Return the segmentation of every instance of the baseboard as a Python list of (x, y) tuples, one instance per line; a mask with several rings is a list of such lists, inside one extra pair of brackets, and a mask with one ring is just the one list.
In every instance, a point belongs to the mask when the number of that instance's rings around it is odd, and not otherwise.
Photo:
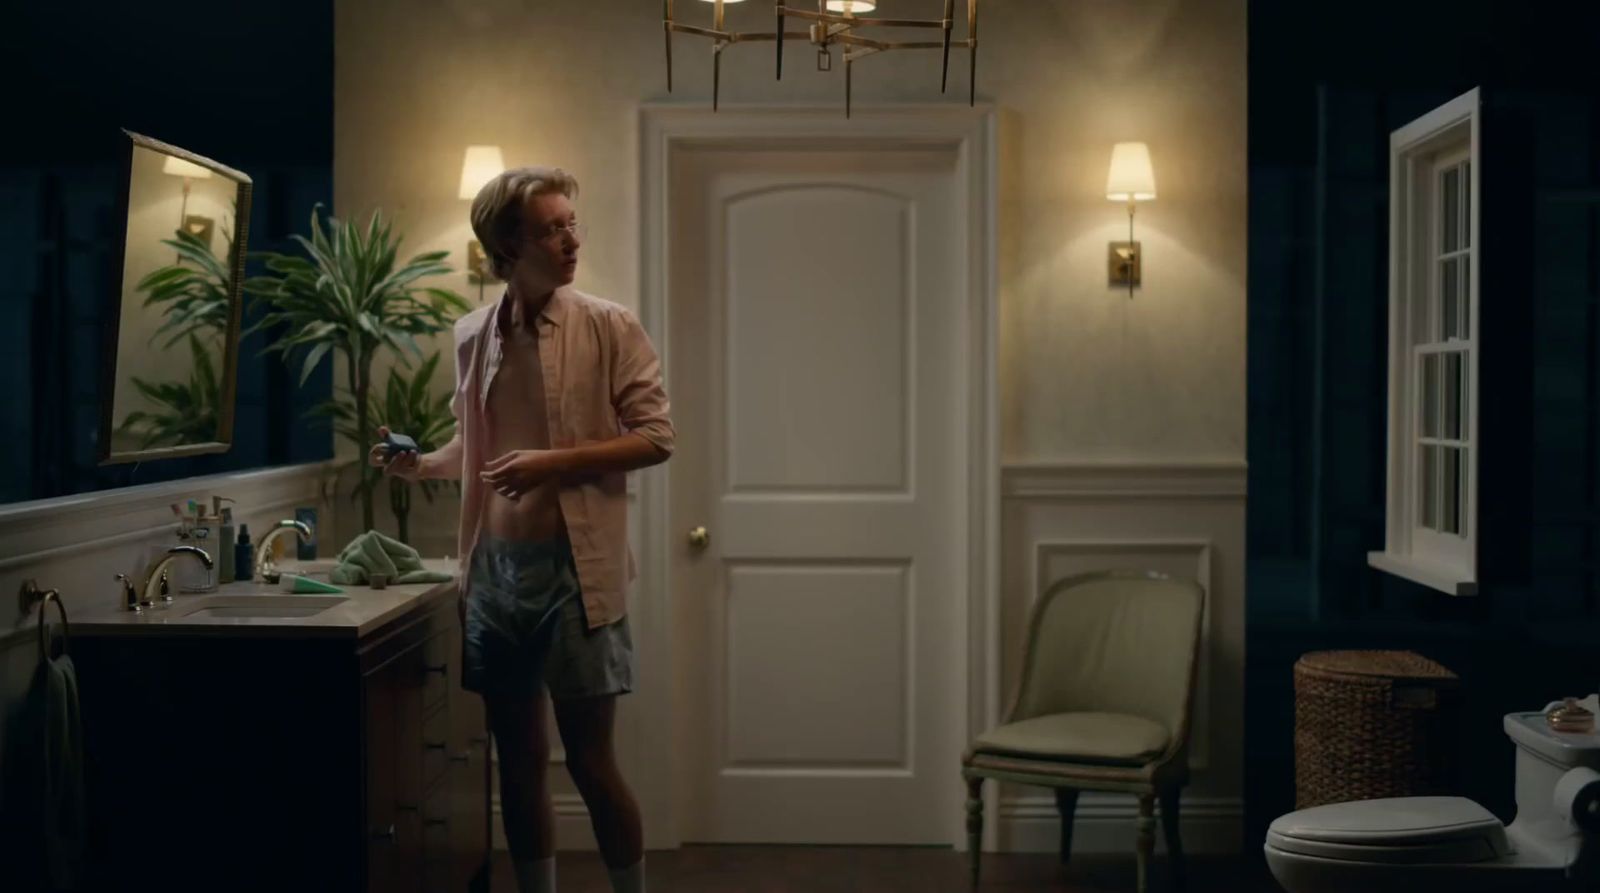
[[(1132, 853), (1136, 843), (1137, 804), (1131, 796), (1083, 794), (1075, 814), (1073, 852), (1084, 854)], [(1186, 854), (1233, 855), (1243, 851), (1243, 801), (1235, 798), (1185, 798), (1181, 805), (1180, 831)], [(1003, 800), (997, 827), (999, 849), (1003, 852), (1055, 852), (1059, 845), (1059, 819), (1052, 796), (1021, 796)], [(588, 812), (580, 796), (568, 794), (553, 797), (557, 821), (556, 842), (557, 850), (593, 851), (596, 847)], [(499, 803), (496, 797), (493, 806), (493, 845), (496, 850), (507, 849)], [(1166, 852), (1158, 823), (1156, 853)]]
[[(1132, 795), (1082, 794), (1074, 817), (1073, 853), (1130, 853), (1135, 849), (1137, 832), (1137, 803)], [(1243, 851), (1243, 819), (1242, 800), (1235, 798), (1183, 797), (1180, 809), (1180, 833), (1186, 854), (1233, 855)], [(1038, 795), (1007, 798), (1001, 802), (997, 826), (997, 847), (1004, 852), (1055, 852), (1059, 847), (1060, 823), (1053, 796)], [(1157, 853), (1165, 850), (1159, 827), (1158, 813)]]
[[(580, 796), (573, 794), (560, 794), (553, 797), (556, 819), (556, 849), (564, 851), (594, 851), (597, 847), (587, 809)], [(492, 845), (495, 850), (503, 851), (508, 849), (504, 831), (502, 813), (497, 795), (492, 801)]]

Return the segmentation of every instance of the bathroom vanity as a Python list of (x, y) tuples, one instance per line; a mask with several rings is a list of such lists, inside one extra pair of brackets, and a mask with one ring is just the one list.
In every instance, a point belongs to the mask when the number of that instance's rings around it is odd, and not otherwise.
[[(178, 595), (168, 606), (75, 619), (71, 629), (83, 716), (89, 829), (88, 853), (95, 890), (307, 890), (424, 893), (488, 889), (490, 838), (488, 733), (480, 698), (460, 689), (461, 640), (455, 582), (372, 589), (349, 585), (342, 595), (289, 595), (258, 582), (226, 584), (210, 595)], [(432, 560), (428, 568), (455, 573), (453, 563)]]

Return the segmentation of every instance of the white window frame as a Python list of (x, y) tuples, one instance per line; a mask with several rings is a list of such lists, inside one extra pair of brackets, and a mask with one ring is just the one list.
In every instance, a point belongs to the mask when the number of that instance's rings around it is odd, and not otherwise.
[[(1477, 591), (1479, 411), (1480, 303), (1480, 240), (1481, 174), (1479, 90), (1474, 88), (1393, 132), (1390, 141), (1389, 401), (1385, 549), (1367, 554), (1370, 566), (1452, 595), (1474, 595)], [(1465, 451), (1461, 535), (1445, 534), (1422, 527), (1419, 504), (1420, 355), (1439, 348), (1419, 338), (1419, 326), (1430, 323), (1440, 250), (1434, 185), (1442, 170), (1464, 161), (1470, 165), (1464, 198), (1468, 203), (1466, 266), (1467, 338), (1448, 341), (1449, 350), (1466, 353), (1466, 394), (1461, 445)]]

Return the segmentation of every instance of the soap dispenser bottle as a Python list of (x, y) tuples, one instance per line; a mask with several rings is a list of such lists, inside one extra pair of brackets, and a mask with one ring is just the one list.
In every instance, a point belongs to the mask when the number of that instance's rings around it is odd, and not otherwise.
[(253, 577), (253, 557), (247, 524), (241, 524), (239, 528), (238, 541), (235, 546), (233, 563), (236, 581), (250, 581)]

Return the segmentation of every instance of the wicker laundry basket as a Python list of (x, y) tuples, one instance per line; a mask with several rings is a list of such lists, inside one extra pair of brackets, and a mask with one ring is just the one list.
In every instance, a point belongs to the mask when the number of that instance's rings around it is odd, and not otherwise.
[(1453, 781), (1455, 754), (1450, 742), (1455, 731), (1458, 679), (1450, 670), (1415, 653), (1402, 651), (1326, 651), (1303, 654), (1294, 667), (1295, 715), (1296, 810), (1333, 802), (1447, 793)]

